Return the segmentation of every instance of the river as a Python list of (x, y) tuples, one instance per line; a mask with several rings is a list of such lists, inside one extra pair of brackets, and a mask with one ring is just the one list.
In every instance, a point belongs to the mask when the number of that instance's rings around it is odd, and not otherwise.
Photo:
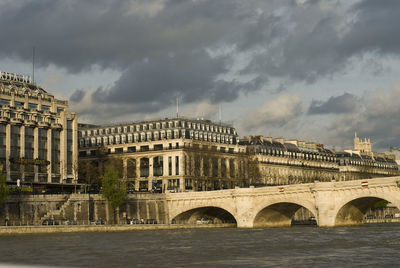
[(22, 265), (73, 267), (268, 267), (272, 266), (287, 267), (355, 267), (374, 266), (378, 267), (389, 266), (397, 267), (400, 263), (400, 224), (376, 224), (357, 227), (322, 228), (299, 226), (289, 228), (245, 229), (228, 228), (220, 229), (198, 229), (164, 230), (100, 233), (37, 234), (8, 236), (0, 236), (0, 267), (7, 267), (11, 264)]

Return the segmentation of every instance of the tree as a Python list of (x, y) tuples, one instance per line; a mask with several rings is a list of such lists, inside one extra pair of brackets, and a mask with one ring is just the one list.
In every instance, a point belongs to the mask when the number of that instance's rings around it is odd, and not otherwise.
[(1, 175), (0, 173), (0, 204), (3, 204), (6, 200), (6, 199), (9, 194), (9, 189), (6, 183), (6, 174), (2, 173)]
[(115, 212), (124, 201), (127, 195), (126, 191), (126, 187), (124, 183), (120, 181), (117, 171), (111, 166), (106, 166), (105, 173), (101, 178), (102, 184), (101, 194), (109, 201), (113, 210), (113, 214), (115, 218)]

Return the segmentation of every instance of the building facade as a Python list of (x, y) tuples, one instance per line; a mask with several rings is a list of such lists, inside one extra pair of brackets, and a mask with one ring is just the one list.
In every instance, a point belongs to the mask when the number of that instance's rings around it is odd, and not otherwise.
[(339, 152), (327, 149), (321, 144), (314, 143), (295, 140), (286, 140), (282, 138), (276, 138), (257, 136), (253, 136), (242, 140), (239, 144), (246, 146), (247, 150), (257, 157), (260, 174), (258, 184), (263, 185), (280, 185), (312, 182), (316, 180), (321, 181), (329, 181), (334, 180), (338, 181), (362, 179), (377, 177), (396, 176), (400, 175), (399, 168), (393, 155), (372, 152), (370, 142), (366, 140), (361, 146), (357, 136), (354, 140), (355, 149), (346, 149), (345, 151)]
[(30, 77), (22, 75), (0, 71), (0, 162), (7, 177), (7, 184), (23, 184), (28, 185), (39, 191), (63, 188), (66, 189), (74, 187), (77, 182), (77, 158), (78, 154), (77, 117), (76, 113), (68, 113), (68, 101), (59, 100), (31, 81)]
[(246, 180), (244, 175), (246, 166), (245, 147), (238, 144), (239, 139), (235, 129), (228, 125), (214, 123), (208, 120), (176, 118), (108, 126), (80, 125), (79, 136), (80, 176), (86, 179), (87, 183), (92, 184), (94, 179), (98, 178), (100, 174), (90, 174), (94, 170), (103, 170), (104, 166), (112, 162), (126, 183), (130, 191), (179, 191), (192, 190), (196, 191), (233, 188), (237, 186), (245, 186)]

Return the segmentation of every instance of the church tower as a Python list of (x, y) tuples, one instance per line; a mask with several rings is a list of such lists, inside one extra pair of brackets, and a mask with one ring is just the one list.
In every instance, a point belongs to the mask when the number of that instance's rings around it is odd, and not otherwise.
[(372, 152), (372, 148), (371, 143), (369, 137), (367, 140), (365, 137), (364, 141), (360, 140), (357, 136), (357, 134), (355, 131), (354, 144), (354, 150), (366, 153), (370, 153)]

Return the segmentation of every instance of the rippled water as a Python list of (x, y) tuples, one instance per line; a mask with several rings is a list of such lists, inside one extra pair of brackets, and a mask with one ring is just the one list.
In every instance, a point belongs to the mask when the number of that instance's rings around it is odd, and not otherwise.
[(269, 229), (195, 229), (144, 231), (101, 233), (49, 234), (6, 236), (0, 237), (0, 263), (4, 265), (13, 264), (26, 264), (43, 266), (84, 267), (240, 267), (266, 267), (270, 266), (299, 267), (326, 267), (389, 266), (396, 267), (400, 265), (400, 225), (387, 225), (367, 225), (360, 227), (326, 228), (306, 227), (300, 227)]

